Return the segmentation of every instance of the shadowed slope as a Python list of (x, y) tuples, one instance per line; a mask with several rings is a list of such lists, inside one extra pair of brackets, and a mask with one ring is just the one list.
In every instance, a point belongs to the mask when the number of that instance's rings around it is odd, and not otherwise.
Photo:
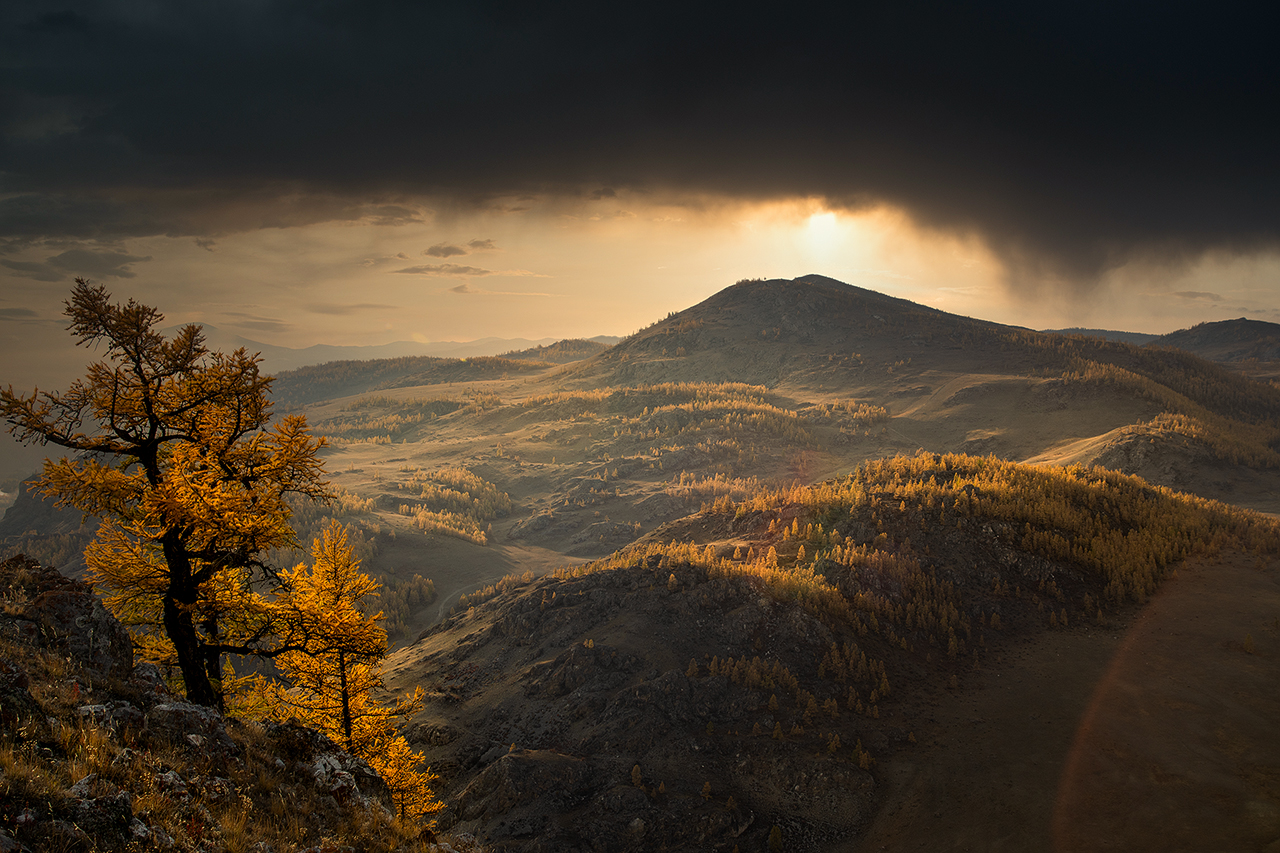
[(1254, 359), (1265, 361), (1280, 360), (1280, 324), (1242, 318), (1233, 320), (1204, 323), (1156, 338), (1149, 345), (1155, 347), (1175, 347), (1217, 362), (1238, 362)]
[(792, 849), (821, 849), (856, 837), (879, 802), (879, 763), (913, 753), (915, 741), (935, 735), (933, 703), (1025, 640), (1077, 626), (1114, 626), (1187, 555), (1237, 547), (1275, 555), (1280, 549), (1274, 523), (1249, 513), (1152, 488), (1135, 479), (1097, 470), (1036, 468), (976, 457), (922, 455), (870, 464), (847, 480), (720, 501), (613, 558), (541, 578), (512, 578), (467, 598), (449, 619), (388, 659), (392, 687), (427, 683), (430, 702), (409, 733), (445, 778), (449, 808), (443, 825), (487, 835), (498, 849), (575, 849), (591, 839), (615, 850), (763, 848), (776, 824)]

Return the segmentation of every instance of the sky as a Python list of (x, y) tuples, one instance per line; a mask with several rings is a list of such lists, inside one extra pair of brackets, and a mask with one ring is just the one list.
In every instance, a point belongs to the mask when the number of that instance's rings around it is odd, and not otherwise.
[(288, 346), (627, 334), (744, 278), (823, 275), (965, 315), (1036, 328), (1093, 327), (1158, 333), (1234, 316), (1280, 321), (1280, 67), (1273, 44), (1280, 13), (1260, 4), (1107, 3), (829, 4), (554, 4), (307, 0), (8, 0), (0, 13), (0, 382), (20, 388), (65, 386), (90, 356), (72, 345), (59, 311), (77, 275), (163, 310), (169, 323), (201, 322), (266, 343)]

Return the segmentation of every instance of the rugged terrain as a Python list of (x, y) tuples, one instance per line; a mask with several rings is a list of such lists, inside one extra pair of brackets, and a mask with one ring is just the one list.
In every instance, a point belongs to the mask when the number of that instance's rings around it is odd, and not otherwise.
[(451, 837), (447, 843), (394, 820), (388, 787), (368, 766), (316, 731), (299, 726), (227, 719), (215, 711), (185, 702), (171, 692), (163, 672), (152, 663), (135, 662), (131, 638), (87, 586), (20, 556), (0, 563), (0, 778), (0, 849), (17, 853), (145, 850), (343, 853), (356, 850), (417, 852), (479, 849), (468, 835)]
[[(994, 698), (983, 713), (999, 715), (1005, 730), (988, 734), (1028, 748), (1046, 735), (1067, 745), (1115, 646), (1104, 644), (1089, 661), (1046, 661), (1039, 655), (1127, 630), (1140, 604), (1192, 555), (1224, 578), (1221, 607), (1207, 617), (1201, 634), (1241, 644), (1227, 657), (1262, 655), (1249, 629), (1272, 648), (1265, 606), (1250, 608), (1247, 627), (1231, 619), (1228, 600), (1265, 591), (1261, 601), (1279, 601), (1274, 564), (1280, 548), (1276, 524), (1259, 516), (1154, 490), (1137, 480), (1082, 471), (1059, 474), (968, 457), (926, 456), (866, 470), (844, 484), (763, 495), (710, 509), (666, 527), (619, 556), (540, 579), (514, 578), (471, 597), (452, 616), (387, 661), (390, 686), (428, 685), (429, 705), (406, 731), (443, 777), (448, 806), (441, 824), (474, 832), (496, 850), (764, 849), (776, 827), (790, 850), (857, 849), (864, 839), (903, 833), (879, 816), (887, 804), (899, 811), (937, 780), (921, 757), (987, 718), (958, 721), (954, 716), (973, 688), (1005, 675), (1054, 672), (1053, 713), (1041, 724), (1025, 690)], [(1280, 780), (1280, 755), (1253, 710), (1214, 716), (1261, 740), (1242, 764), (1228, 744), (1206, 741), (1202, 752), (1249, 779), (1246, 792), (1280, 816), (1271, 786)], [(1024, 809), (1008, 799), (1003, 777), (969, 778), (957, 784), (1003, 798), (1007, 812), (967, 831), (990, 842), (1032, 820), (1049, 827), (1045, 776), (1063, 772), (1068, 755), (1049, 746)], [(1092, 849), (1119, 829), (1108, 824), (1099, 835), (1075, 831), (1072, 849)], [(1248, 839), (1280, 839), (1280, 825), (1259, 820), (1247, 829)], [(1158, 743), (1142, 757), (1161, 773), (1170, 753)], [(1254, 663), (1254, 682), (1274, 674), (1274, 660)], [(1203, 762), (1183, 760), (1171, 774), (1200, 774)], [(1112, 715), (1108, 723), (1126, 742), (1131, 722)], [(1227, 581), (1225, 567), (1244, 559), (1248, 572)], [(1113, 703), (1095, 699), (1093, 714), (1107, 718)], [(1203, 832), (1216, 838), (1233, 824), (1222, 820)], [(1154, 850), (1173, 836), (1148, 829)], [(1137, 798), (1148, 788), (1116, 778)], [(996, 747), (971, 741), (965, 747), (987, 753)], [(923, 760), (922, 778), (902, 776)], [(1159, 537), (1142, 532), (1164, 518)]]
[[(1257, 512), (1280, 512), (1280, 393), (1245, 354), (1263, 330), (1208, 323), (1183, 343), (1224, 364), (1172, 348), (1018, 329), (948, 314), (815, 275), (792, 281), (744, 281), (605, 350), (583, 341), (475, 360), (404, 358), (327, 364), (280, 375), (274, 390), (280, 411), (301, 411), (330, 442), (325, 461), (337, 498), (329, 508), (299, 505), (295, 517), (303, 545), (332, 516), (351, 526), (353, 545), (384, 584), (381, 605), (399, 650), (388, 662), (389, 687), (429, 686), (430, 703), (406, 732), (445, 778), (445, 825), (509, 849), (766, 849), (776, 829), (790, 849), (928, 849), (953, 843), (981, 849), (1085, 849), (1121, 831), (1100, 813), (1087, 834), (1063, 835), (1058, 782), (1067, 769), (1112, 780), (1116, 798), (1146, 798), (1105, 755), (1134, 755), (1165, 793), (1147, 822), (1157, 828), (1210, 784), (1218, 799), (1252, 803), (1211, 843), (1249, 850), (1280, 838), (1274, 738), (1254, 723), (1269, 705), (1200, 701), (1274, 676), (1274, 638), (1258, 607), (1273, 600), (1276, 530)], [(1189, 574), (1204, 600), (1203, 630), (1175, 653), (1198, 668), (1186, 694), (1136, 709), (1115, 685), (1150, 691), (1155, 671), (1110, 677), (1145, 622), (1144, 600), (1172, 600)], [(74, 569), (90, 530), (24, 495), (2, 522), (6, 543)], [(1218, 770), (1167, 761), (1175, 752), (1156, 738), (1134, 742), (1129, 712), (1194, 729)], [(1076, 816), (1094, 801), (1080, 787), (1062, 790)], [(1076, 733), (1085, 717), (1102, 740)], [(969, 805), (928, 809), (935, 798)], [(1091, 468), (1141, 475), (1145, 483)]]

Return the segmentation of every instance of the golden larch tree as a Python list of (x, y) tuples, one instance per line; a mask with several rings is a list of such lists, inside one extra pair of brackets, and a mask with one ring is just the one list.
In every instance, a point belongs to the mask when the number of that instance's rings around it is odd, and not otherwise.
[(422, 708), (422, 690), (387, 707), (374, 700), (373, 693), (383, 688), (379, 667), (387, 652), (387, 635), (379, 623), (383, 614), (372, 611), (371, 601), (381, 585), (361, 570), (344, 529), (334, 521), (313, 545), (312, 565), (301, 564), (282, 575), (283, 588), (275, 603), (281, 623), (290, 627), (282, 642), (291, 649), (275, 658), (279, 674), (292, 686), (271, 688), (273, 715), (280, 719), (292, 718), (330, 736), (350, 752), (365, 759), (388, 783), (402, 817), (422, 818), (440, 807), (430, 787), (437, 777), (428, 769), (420, 770), (421, 759), (395, 731), (393, 722)]
[(105, 356), (64, 393), (15, 393), (11, 385), (0, 393), (0, 414), (20, 441), (59, 445), (77, 455), (46, 463), (37, 487), (46, 495), (104, 521), (85, 558), (110, 607), (139, 635), (142, 649), (178, 665), (189, 701), (220, 708), (224, 704), (221, 678), (226, 654), (271, 655), (281, 652), (274, 610), (261, 595), (275, 588), (275, 574), (261, 559), (268, 549), (296, 545), (286, 494), (293, 492), (320, 498), (326, 494), (318, 452), (324, 441), (309, 435), (304, 417), (288, 416), (271, 425), (270, 378), (259, 371), (260, 358), (241, 349), (229, 355), (207, 349), (200, 326), (188, 324), (168, 339), (157, 330), (164, 318), (156, 309), (131, 301), (114, 305), (105, 289), (79, 278), (65, 311), (78, 345), (105, 345)]
[(431, 816), (442, 810), (443, 805), (434, 794), (434, 786), (440, 779), (429, 767), (423, 767), (421, 756), (412, 750), (405, 737), (396, 735), (380, 746), (376, 758), (369, 762), (388, 785), (392, 793), (393, 805), (398, 817), (403, 821), (420, 821), (431, 825), (435, 822)]

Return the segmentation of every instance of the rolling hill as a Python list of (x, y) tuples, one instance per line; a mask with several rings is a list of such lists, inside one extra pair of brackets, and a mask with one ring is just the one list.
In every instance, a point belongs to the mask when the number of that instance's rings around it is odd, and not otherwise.
[[(1264, 816), (1280, 813), (1280, 749), (1265, 723), (1279, 711), (1264, 688), (1279, 676), (1280, 634), (1271, 623), (1280, 604), (1280, 532), (1260, 511), (1280, 513), (1280, 389), (1181, 349), (1016, 328), (943, 312), (819, 276), (738, 283), (605, 349), (573, 341), (480, 359), (403, 358), (331, 363), (280, 375), (274, 390), (281, 410), (302, 410), (323, 436), (333, 504), (295, 507), (302, 545), (332, 517), (350, 526), (357, 553), (380, 579), (397, 646), (386, 670), (390, 688), (427, 687), (428, 705), (405, 732), (445, 778), (446, 824), (497, 849), (767, 849), (775, 830), (793, 850), (987, 848), (1087, 850), (1123, 828), (1100, 791), (1148, 802), (1139, 823), (1149, 839), (1195, 838), (1211, 849), (1260, 849), (1280, 835)], [(1261, 341), (1256, 328), (1213, 325), (1188, 345), (1223, 357), (1234, 334)], [(1137, 755), (1146, 776), (1107, 762), (1114, 755)], [(1164, 687), (1178, 664), (1188, 673), (1174, 694)], [(1200, 793), (1225, 806), (1203, 817)], [(1131, 707), (1144, 695), (1161, 696), (1159, 707)], [(1139, 666), (1161, 659), (1159, 679)]]
[[(443, 826), (483, 836), (494, 849), (726, 850), (767, 848), (775, 831), (790, 850), (854, 850), (872, 820), (898, 792), (888, 782), (941, 740), (965, 738), (965, 724), (939, 724), (937, 707), (949, 705), (987, 669), (1015, 673), (1004, 660), (1077, 632), (1113, 635), (1188, 555), (1238, 549), (1268, 566), (1267, 601), (1279, 600), (1274, 571), (1280, 536), (1275, 522), (1247, 512), (1153, 489), (1135, 478), (1081, 469), (1040, 468), (967, 456), (923, 454), (869, 464), (845, 480), (804, 488), (758, 491), (668, 525), (609, 559), (543, 577), (513, 576), (462, 600), (449, 618), (387, 660), (391, 687), (429, 686), (429, 701), (406, 731), (446, 780), (449, 793)], [(1008, 808), (953, 823), (979, 833), (975, 850), (1016, 835), (1024, 850), (1048, 845), (1048, 815)], [(1250, 840), (1255, 830), (1224, 813), (1183, 835), (1167, 826), (1141, 823), (1154, 850), (1181, 837)], [(966, 778), (965, 785), (989, 798), (1003, 798), (1007, 767), (996, 767), (991, 778)], [(1026, 779), (1036, 796), (1052, 795), (1062, 754), (1053, 751), (1050, 766)], [(1267, 734), (1252, 710), (1221, 713), (1212, 724), (1244, 727), (1253, 738)], [(998, 735), (1025, 748), (1047, 733), (1023, 718)], [(1072, 726), (1085, 698), (1058, 685), (1051, 687)], [(1273, 773), (1246, 783), (1248, 796), (1260, 797)], [(921, 815), (935, 842), (948, 829)], [(1208, 736), (1195, 747), (1228, 758)], [(1101, 838), (1077, 831), (1086, 848)], [(1171, 796), (1180, 805), (1196, 799), (1184, 792)], [(1274, 738), (1258, 754), (1277, 755)], [(1168, 817), (1168, 802), (1147, 811)]]
[(1193, 327), (1158, 337), (1148, 343), (1152, 346), (1173, 347), (1193, 353), (1209, 360), (1227, 363), (1236, 363), (1253, 359), (1261, 361), (1280, 361), (1280, 324), (1240, 318), (1233, 320), (1201, 323)]

